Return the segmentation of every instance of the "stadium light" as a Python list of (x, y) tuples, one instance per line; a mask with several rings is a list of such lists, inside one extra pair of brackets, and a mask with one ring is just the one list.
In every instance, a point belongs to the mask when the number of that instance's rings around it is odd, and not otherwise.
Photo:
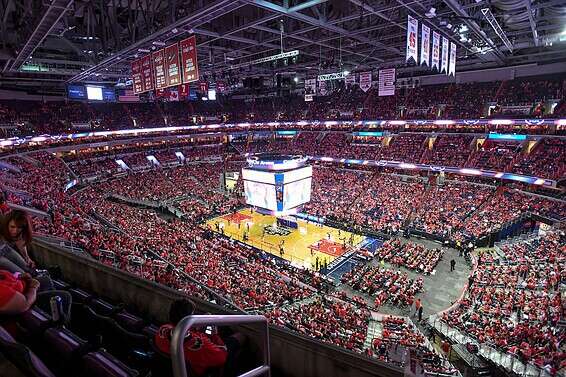
[(295, 83), (298, 83), (299, 80), (298, 77), (295, 77), (294, 80)]

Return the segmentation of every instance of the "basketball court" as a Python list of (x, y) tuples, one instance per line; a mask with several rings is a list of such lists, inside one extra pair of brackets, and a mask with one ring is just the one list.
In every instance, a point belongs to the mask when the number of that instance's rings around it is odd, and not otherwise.
[[(315, 269), (317, 256), (320, 265), (329, 264), (335, 259), (344, 254), (347, 250), (363, 241), (365, 237), (355, 234), (316, 223), (297, 220), (297, 229), (278, 226), (276, 217), (271, 215), (265, 215), (246, 209), (234, 213), (217, 217), (206, 222), (207, 226), (214, 231), (219, 232), (223, 230), (225, 235), (292, 262), (295, 265), (302, 266), (306, 268)], [(279, 252), (283, 248), (283, 255)], [(244, 233), (247, 237), (244, 241)]]

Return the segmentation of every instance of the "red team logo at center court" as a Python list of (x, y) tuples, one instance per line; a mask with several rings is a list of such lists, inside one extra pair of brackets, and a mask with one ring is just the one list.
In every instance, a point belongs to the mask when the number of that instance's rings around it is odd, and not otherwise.
[(324, 239), (312, 244), (309, 248), (329, 255), (334, 257), (338, 257), (345, 253), (345, 248), (343, 245)]

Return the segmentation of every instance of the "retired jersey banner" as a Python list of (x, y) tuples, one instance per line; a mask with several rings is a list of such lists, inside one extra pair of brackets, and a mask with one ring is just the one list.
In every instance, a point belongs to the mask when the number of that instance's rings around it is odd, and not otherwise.
[(179, 60), (179, 48), (177, 42), (176, 44), (169, 46), (165, 48), (165, 62), (166, 84), (167, 87), (172, 86), (176, 86), (181, 84), (181, 74)]
[(318, 91), (319, 95), (324, 96), (325, 96), (328, 94), (327, 87), (327, 81), (318, 81)]
[(142, 92), (143, 92), (143, 86), (141, 72), (141, 60), (134, 60), (131, 64), (132, 77), (133, 85), (132, 84), (133, 93), (137, 95), (138, 94)]
[(418, 23), (417, 19), (413, 18), (412, 16), (408, 15), (407, 38), (406, 61), (409, 61), (412, 57), (418, 65), (418, 52), (417, 48), (418, 42), (418, 38), (417, 34), (418, 30)]
[(448, 50), (449, 46), (449, 42), (447, 38), (443, 37), (442, 38), (442, 44), (441, 67), (440, 72), (444, 72), (448, 73), (448, 60), (449, 52)]
[(451, 75), (455, 76), (456, 55), (456, 44), (452, 42), (450, 44), (450, 50), (449, 67), (448, 72), (449, 70), (449, 75)]
[(310, 79), (306, 79), (305, 82), (305, 95), (316, 95), (317, 90), (316, 83), (316, 78), (312, 78)]
[(150, 91), (154, 89), (154, 81), (152, 65), (152, 60), (151, 55), (146, 55), (141, 59), (142, 77), (142, 83), (143, 91)]
[(348, 86), (352, 86), (356, 84), (356, 76), (354, 73), (350, 73), (350, 74), (346, 76), (345, 80), (345, 84)]
[(154, 70), (155, 82), (155, 89), (162, 89), (166, 87), (166, 81), (164, 63), (165, 65), (164, 58), (164, 50), (160, 50), (152, 53), (152, 58)]
[(203, 93), (208, 94), (208, 82), (205, 81), (201, 81), (199, 84), (199, 90)]
[(422, 24), (421, 33), (421, 55), (420, 64), (426, 64), (428, 67), (430, 64), (430, 28), (424, 24)]
[(181, 57), (181, 61), (183, 77), (183, 82), (187, 83), (199, 80), (199, 76), (197, 56), (196, 41), (195, 35), (184, 40), (180, 41)]
[(361, 90), (365, 92), (366, 92), (371, 88), (372, 82), (372, 73), (371, 71), (369, 72), (364, 72), (360, 73), (359, 80), (359, 85)]
[(226, 83), (223, 81), (217, 81), (216, 84), (216, 89), (218, 93), (224, 93), (226, 90)]
[(432, 68), (436, 68), (437, 70), (439, 69), (440, 57), (440, 34), (434, 31), (433, 32), (432, 54), (432, 65), (431, 63)]
[(395, 95), (395, 68), (388, 69), (383, 69), (379, 71), (379, 81), (378, 96), (388, 96)]

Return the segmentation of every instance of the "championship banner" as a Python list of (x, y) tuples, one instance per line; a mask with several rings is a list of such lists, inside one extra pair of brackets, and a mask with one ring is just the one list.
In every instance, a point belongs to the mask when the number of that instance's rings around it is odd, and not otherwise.
[(132, 87), (133, 89), (133, 93), (137, 95), (143, 91), (141, 73), (141, 60), (134, 60), (131, 64), (132, 77), (133, 83)]
[(354, 73), (350, 73), (350, 74), (346, 76), (345, 81), (346, 86), (352, 86), (356, 84), (356, 76)]
[(431, 63), (432, 68), (436, 68), (437, 70), (439, 69), (440, 55), (440, 34), (434, 31), (433, 32), (432, 54), (432, 65)]
[(180, 40), (181, 60), (183, 79), (183, 83), (187, 83), (199, 80), (199, 77), (197, 55), (196, 44), (196, 40), (195, 35), (181, 41)]
[(155, 82), (155, 89), (162, 89), (166, 87), (166, 82), (164, 64), (164, 50), (160, 50), (152, 53), (152, 57), (154, 70)]
[(143, 91), (150, 91), (154, 89), (154, 80), (152, 66), (152, 60), (151, 55), (146, 55), (141, 59), (142, 77)]
[(379, 71), (379, 79), (378, 96), (388, 96), (395, 95), (395, 68), (388, 69), (383, 69)]
[(450, 46), (449, 71), (449, 75), (451, 75), (455, 76), (456, 55), (456, 44), (452, 42), (451, 41)]
[(447, 38), (443, 37), (442, 38), (442, 50), (441, 67), (440, 72), (444, 72), (448, 73), (448, 58), (449, 52), (448, 50), (449, 46), (449, 42)]
[(208, 93), (208, 82), (204, 81), (200, 81), (202, 82), (199, 82), (199, 90), (203, 93), (209, 94)]
[(372, 73), (371, 71), (369, 72), (364, 72), (360, 73), (359, 80), (359, 85), (361, 90), (365, 92), (366, 92), (371, 88), (372, 82)]
[(418, 23), (417, 19), (413, 18), (412, 16), (408, 15), (407, 38), (406, 61), (409, 61), (412, 57), (418, 65), (418, 53), (417, 48), (418, 42), (418, 38), (417, 34), (418, 30)]
[(179, 48), (177, 43), (172, 45), (165, 48), (165, 61), (166, 85), (167, 87), (174, 86), (181, 84), (181, 72), (179, 68)]
[(420, 64), (426, 64), (428, 67), (430, 64), (430, 28), (423, 23), (422, 25), (421, 36), (421, 55)]
[(310, 79), (306, 79), (305, 82), (305, 95), (316, 95), (316, 78), (312, 78)]

